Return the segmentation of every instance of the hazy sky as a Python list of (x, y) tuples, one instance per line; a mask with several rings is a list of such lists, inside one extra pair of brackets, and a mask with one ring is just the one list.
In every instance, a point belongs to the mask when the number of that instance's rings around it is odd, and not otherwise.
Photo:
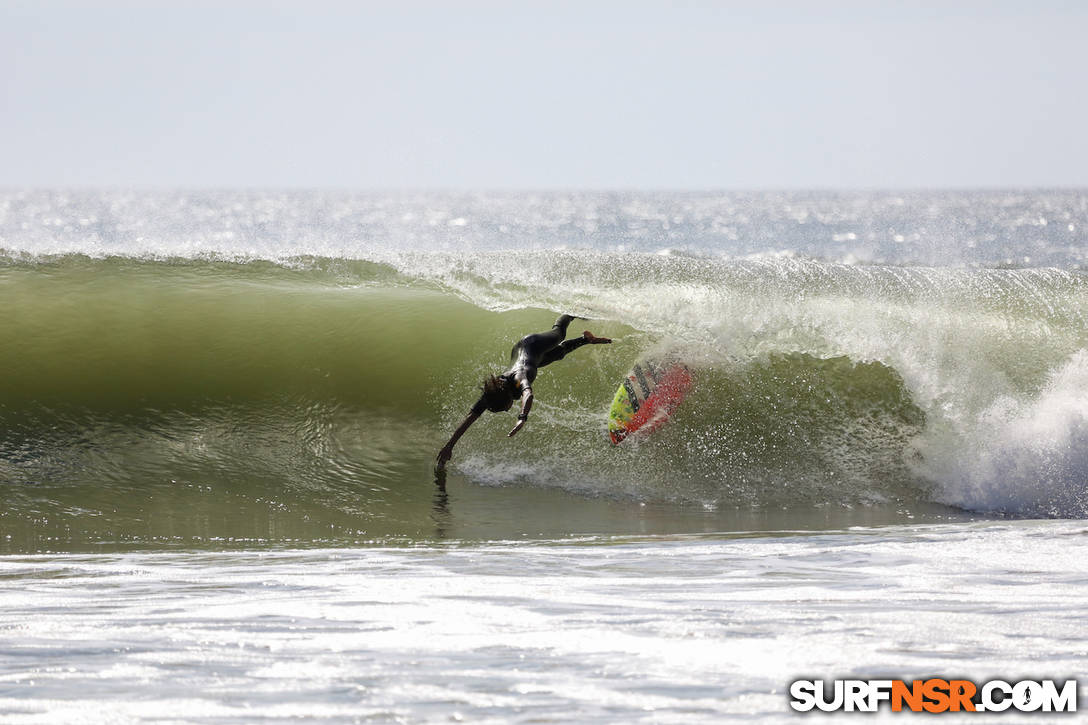
[(1088, 2), (1020, 2), (641, 2), (210, 2), (65, 2), (0, 0), (0, 185), (412, 188), (647, 188), (651, 189), (1062, 186), (1088, 186)]

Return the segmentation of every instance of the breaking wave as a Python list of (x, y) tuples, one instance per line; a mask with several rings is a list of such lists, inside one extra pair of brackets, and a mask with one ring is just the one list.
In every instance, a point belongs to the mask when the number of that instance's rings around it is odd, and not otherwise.
[[(278, 260), (10, 255), (0, 265), (0, 288), (8, 313), (1, 316), (0, 475), (12, 481), (41, 482), (76, 476), (125, 489), (142, 479), (205, 466), (256, 473), (311, 495), (332, 497), (388, 481), (383, 471), (406, 459), (424, 467), (470, 405), (480, 378), (502, 367), (511, 341), (549, 325), (559, 311), (584, 316), (595, 333), (616, 338), (612, 347), (585, 349), (540, 374), (532, 424), (514, 440), (503, 437), (511, 420), (490, 415), (458, 445), (453, 469), (483, 484), (549, 485), (596, 494), (697, 501), (709, 506), (859, 505), (900, 500), (934, 501), (977, 511), (1072, 517), (1088, 516), (1088, 276), (1076, 271), (855, 266), (781, 257), (729, 260), (697, 255), (554, 250), (529, 252), (375, 252), (363, 258), (300, 257)], [(669, 425), (653, 436), (614, 447), (607, 443), (605, 413), (619, 379), (637, 358), (666, 350), (683, 358), (696, 375), (694, 389)]]

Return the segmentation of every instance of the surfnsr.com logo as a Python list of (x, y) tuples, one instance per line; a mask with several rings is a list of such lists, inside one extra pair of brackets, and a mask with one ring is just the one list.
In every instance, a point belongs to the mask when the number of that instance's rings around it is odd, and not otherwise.
[(931, 678), (911, 681), (884, 679), (850, 679), (827, 682), (820, 680), (797, 680), (790, 684), (790, 706), (794, 711), (806, 712), (816, 709), (822, 711), (877, 712), (882, 703), (888, 703), (893, 713), (902, 711), (935, 713), (954, 712), (1001, 712), (1011, 710), (1021, 712), (1077, 712), (1077, 680), (1067, 680), (1059, 684), (1056, 680), (1027, 680), (1011, 683), (1001, 680), (992, 680), (979, 685), (969, 680)]

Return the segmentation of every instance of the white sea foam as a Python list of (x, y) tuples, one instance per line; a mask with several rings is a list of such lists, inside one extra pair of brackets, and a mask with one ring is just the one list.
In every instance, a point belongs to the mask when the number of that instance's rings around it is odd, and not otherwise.
[[(907, 526), (807, 534), (552, 543), (316, 551), (0, 557), (0, 604), (7, 632), (0, 650), (0, 716), (7, 723), (166, 721), (176, 723), (302, 718), (313, 722), (380, 721), (417, 723), (462, 719), (473, 722), (719, 722), (736, 714), (774, 721), (790, 717), (787, 688), (795, 678), (964, 676), (974, 680), (1088, 676), (1083, 655), (1088, 617), (1082, 594), (1088, 568), (1079, 546), (1088, 532), (1076, 522), (1016, 522), (1005, 524)], [(1031, 611), (1033, 616), (1009, 617), (1009, 611)]]
[(973, 420), (957, 421), (964, 428), (956, 436), (936, 442), (931, 440), (921, 467), (926, 474), (941, 483), (940, 497), (944, 502), (977, 510), (1003, 511), (1025, 515), (1077, 517), (1088, 517), (1088, 349), (1073, 354), (1066, 363), (1055, 371), (1040, 392), (1033, 396), (1000, 396)]

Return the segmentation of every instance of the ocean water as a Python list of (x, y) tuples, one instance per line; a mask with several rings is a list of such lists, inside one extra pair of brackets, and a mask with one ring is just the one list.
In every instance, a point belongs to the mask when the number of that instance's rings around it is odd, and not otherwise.
[[(359, 194), (310, 192), (0, 190), (0, 719), (6, 722), (516, 721), (717, 722), (727, 718), (789, 720), (788, 683), (802, 677), (1086, 678), (1088, 472), (1088, 192)], [(519, 336), (548, 328), (561, 311), (589, 318), (577, 324), (615, 343), (584, 348), (541, 371), (529, 425), (508, 439), (515, 413), (484, 416), (458, 444), (446, 476), (435, 478), (434, 457)], [(605, 416), (616, 386), (636, 359), (667, 351), (691, 367), (695, 386), (671, 421), (656, 434), (610, 445)]]

